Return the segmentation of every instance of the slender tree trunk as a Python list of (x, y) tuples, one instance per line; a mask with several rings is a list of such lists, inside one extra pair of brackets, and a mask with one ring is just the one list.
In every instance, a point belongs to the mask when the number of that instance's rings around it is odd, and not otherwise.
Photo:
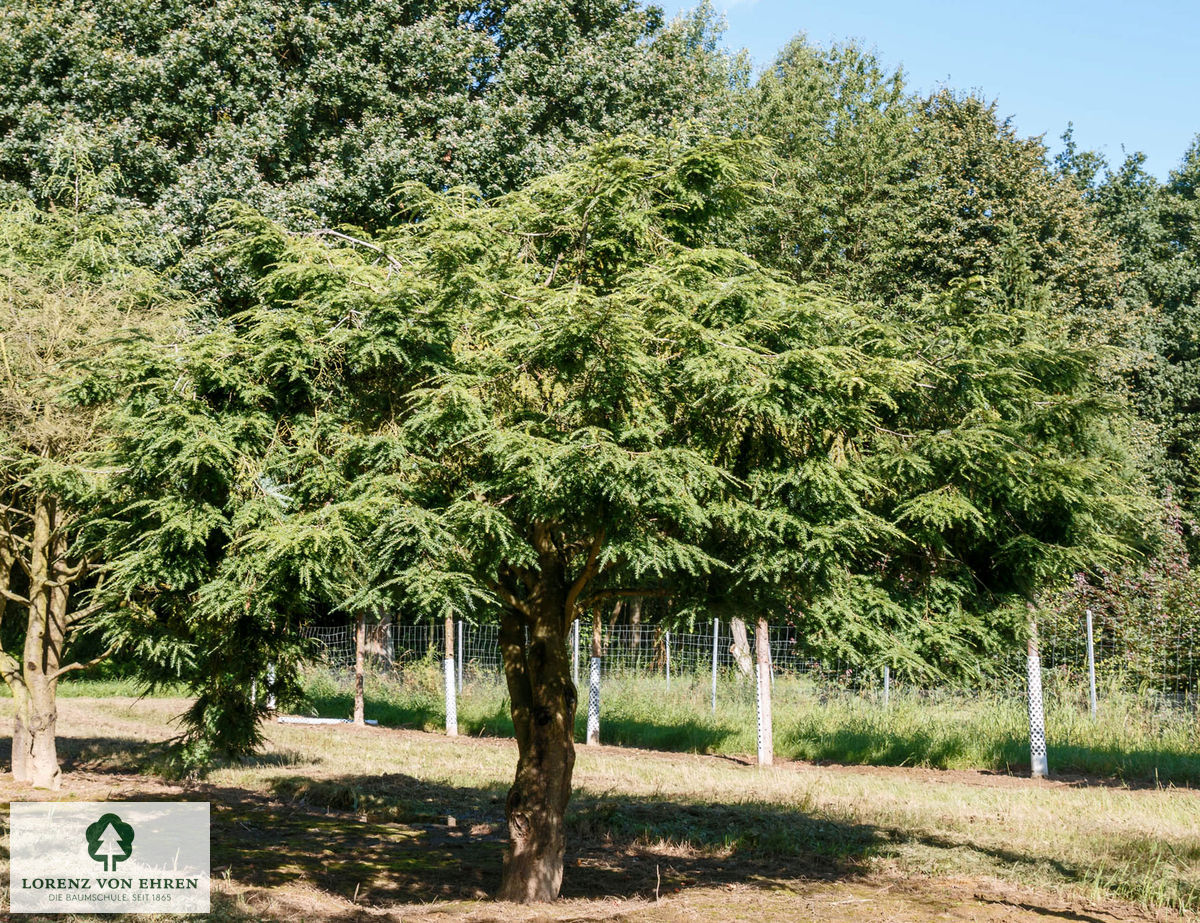
[(753, 664), (745, 622), (740, 618), (735, 617), (730, 620), (731, 632), (734, 640), (731, 646), (731, 652), (738, 668), (743, 675), (750, 677), (753, 673)]
[(28, 619), (22, 666), (23, 708), (18, 712), (19, 720), (14, 726), (13, 756), (14, 780), (27, 782), (38, 788), (58, 789), (62, 781), (56, 753), (56, 698), (57, 676), (67, 625), (68, 587), (62, 579), (64, 542), (58, 532), (55, 500), (40, 496), (36, 502), (31, 540)]
[(773, 738), (771, 688), (771, 666), (768, 627), (767, 619), (761, 617), (757, 619), (755, 641), (757, 668), (758, 739), (758, 765), (763, 766), (773, 765)]
[(505, 805), (510, 837), (505, 855), (500, 900), (535, 902), (555, 900), (560, 892), (565, 854), (565, 812), (569, 800), (575, 757), (573, 739), (577, 697), (571, 678), (567, 639), (570, 620), (561, 576), (552, 572), (531, 595), (527, 619), (508, 609), (502, 614), (500, 640), (519, 756), (516, 775)]
[(629, 607), (632, 646), (635, 653), (635, 657), (640, 661), (642, 630), (642, 601), (641, 597), (635, 597), (630, 600)]
[(357, 726), (365, 726), (365, 659), (366, 637), (366, 614), (364, 610), (358, 614), (356, 620), (355, 643), (355, 683), (353, 723)]

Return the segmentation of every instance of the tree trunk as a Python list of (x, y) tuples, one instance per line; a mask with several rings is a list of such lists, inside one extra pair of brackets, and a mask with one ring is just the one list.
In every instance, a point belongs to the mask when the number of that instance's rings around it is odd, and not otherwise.
[(642, 628), (641, 624), (642, 608), (642, 597), (633, 597), (630, 601), (629, 607), (630, 617), (632, 647), (635, 654), (635, 662), (640, 664), (641, 654)]
[(731, 652), (738, 668), (743, 675), (748, 676), (753, 675), (753, 664), (745, 622), (740, 618), (735, 617), (730, 620), (731, 631), (734, 641), (731, 647)]
[(366, 612), (360, 612), (356, 620), (355, 643), (355, 683), (353, 725), (365, 727), (365, 659), (366, 637)]
[(510, 837), (505, 855), (500, 899), (521, 902), (554, 901), (561, 888), (565, 849), (565, 814), (570, 795), (575, 755), (573, 742), (577, 692), (571, 680), (567, 633), (571, 618), (561, 580), (552, 573), (531, 595), (527, 619), (508, 609), (502, 614), (500, 640), (519, 755), (516, 776), (505, 805)]
[(15, 781), (31, 783), (36, 788), (58, 789), (62, 782), (56, 751), (56, 699), (57, 677), (66, 632), (69, 585), (64, 578), (65, 564), (62, 559), (66, 544), (58, 528), (56, 503), (53, 498), (39, 497), (36, 503), (31, 537), (28, 617), (21, 673), (24, 707), (19, 713), (20, 727), (14, 724), (13, 763)]
[(757, 668), (758, 739), (758, 765), (763, 766), (773, 765), (773, 740), (771, 686), (771, 663), (767, 620), (761, 617), (757, 620), (755, 641)]

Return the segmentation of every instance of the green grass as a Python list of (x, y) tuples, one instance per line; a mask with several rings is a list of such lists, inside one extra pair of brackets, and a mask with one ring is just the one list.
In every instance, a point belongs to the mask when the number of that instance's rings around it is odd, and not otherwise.
[[(782, 758), (820, 762), (1022, 772), (1029, 768), (1027, 711), (1022, 694), (943, 692), (929, 694), (895, 691), (886, 709), (876, 694), (824, 690), (803, 679), (779, 678), (773, 694), (776, 754)], [(1050, 680), (1045, 701), (1051, 772), (1106, 777), (1129, 782), (1200, 786), (1200, 715), (1159, 705), (1151, 698), (1113, 688), (1102, 693), (1099, 718), (1092, 720), (1076, 688), (1059, 688)], [(751, 684), (728, 679), (719, 684), (717, 712), (712, 714), (708, 679), (675, 678), (668, 693), (662, 677), (620, 676), (606, 678), (602, 691), (602, 742), (650, 749), (740, 756), (756, 751), (755, 704)], [(397, 676), (384, 674), (368, 678), (367, 715), (384, 725), (436, 731), (445, 726), (440, 667), (433, 662), (409, 668)], [(457, 709), (461, 734), (511, 737), (512, 729), (504, 687), (491, 676), (467, 681)], [(320, 671), (309, 676), (307, 689), (313, 715), (348, 716), (353, 706), (349, 681)], [(584, 739), (585, 708), (578, 709), (576, 738)]]
[[(68, 698), (141, 697), (145, 689), (143, 682), (132, 678), (68, 678), (61, 679), (58, 685), (58, 696)], [(178, 697), (186, 695), (186, 689), (180, 685), (168, 685), (155, 690), (152, 697)], [(12, 693), (7, 684), (0, 684), (0, 698), (12, 698)]]

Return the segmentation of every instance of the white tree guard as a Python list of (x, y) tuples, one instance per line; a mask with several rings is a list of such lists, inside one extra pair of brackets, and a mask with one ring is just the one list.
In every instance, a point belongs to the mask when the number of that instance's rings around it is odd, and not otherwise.
[(455, 657), (444, 658), (445, 675), (446, 732), (448, 736), (457, 736), (458, 732), (457, 709), (457, 700)]
[(1031, 774), (1033, 778), (1046, 778), (1048, 774), (1048, 765), (1044, 718), (1044, 705), (1042, 687), (1040, 657), (1035, 640), (1031, 640), (1028, 647), (1027, 656), (1028, 710), (1030, 732)]
[(589, 689), (586, 742), (590, 745), (599, 744), (601, 658), (593, 657), (590, 662)]
[(891, 683), (890, 666), (886, 664), (883, 668), (883, 704), (885, 708), (889, 706), (890, 698), (890, 687)]
[(771, 765), (773, 760), (772, 733), (763, 707), (771, 694), (771, 671), (768, 664), (757, 664), (756, 673), (756, 706), (758, 765), (763, 766)]
[(572, 671), (573, 681), (578, 687), (579, 681), (579, 619), (574, 619), (572, 627)]
[(273, 711), (276, 709), (276, 698), (274, 693), (275, 673), (275, 668), (274, 664), (269, 664), (267, 668), (267, 689), (266, 706), (268, 710)]

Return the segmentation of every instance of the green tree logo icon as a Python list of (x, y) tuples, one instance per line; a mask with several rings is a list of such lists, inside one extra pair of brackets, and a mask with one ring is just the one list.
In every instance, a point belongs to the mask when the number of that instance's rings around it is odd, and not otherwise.
[(115, 813), (106, 813), (85, 829), (89, 856), (95, 860), (104, 864), (105, 871), (111, 872), (115, 871), (117, 863), (128, 859), (132, 853), (134, 837), (134, 829)]

